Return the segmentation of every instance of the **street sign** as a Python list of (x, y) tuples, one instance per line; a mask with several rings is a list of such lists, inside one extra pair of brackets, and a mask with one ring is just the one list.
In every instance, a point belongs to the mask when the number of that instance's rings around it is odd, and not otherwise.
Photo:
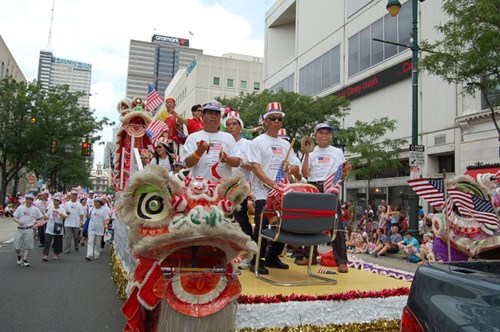
[(419, 166), (424, 166), (425, 164), (425, 147), (424, 145), (420, 145), (410, 144), (409, 147), (410, 154), (409, 159), (409, 165), (410, 167)]
[(421, 178), (422, 173), (422, 169), (419, 167), (410, 167), (410, 179), (417, 179)]

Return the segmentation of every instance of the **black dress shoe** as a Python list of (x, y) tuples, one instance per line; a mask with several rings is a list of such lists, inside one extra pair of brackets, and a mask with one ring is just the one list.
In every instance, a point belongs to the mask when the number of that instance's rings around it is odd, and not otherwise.
[[(259, 265), (258, 273), (264, 275), (265, 275), (269, 274), (269, 270), (263, 266), (261, 265)], [(255, 272), (255, 265), (251, 265), (252, 266), (248, 269), (252, 272)]]
[(266, 260), (265, 266), (268, 267), (282, 269), (289, 269), (289, 265), (286, 264), (282, 262), (278, 259), (270, 261), (268, 261)]

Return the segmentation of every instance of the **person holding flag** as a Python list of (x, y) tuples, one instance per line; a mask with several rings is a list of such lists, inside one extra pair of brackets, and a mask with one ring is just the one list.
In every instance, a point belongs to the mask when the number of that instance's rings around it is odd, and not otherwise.
[[(248, 160), (252, 165), (252, 169), (253, 173), (251, 179), (253, 196), (255, 204), (255, 227), (252, 238), (258, 244), (258, 239), (261, 220), (260, 215), (266, 203), (266, 198), (270, 195), (283, 194), (289, 190), (288, 179), (286, 173), (295, 175), (298, 179), (300, 176), (299, 166), (300, 162), (293, 152), (290, 153), (291, 147), (289, 142), (278, 137), (279, 130), (283, 127), (283, 121), (285, 113), (281, 110), (281, 104), (277, 102), (272, 102), (267, 105), (267, 111), (264, 115), (264, 124), (268, 128), (266, 132), (254, 139), (251, 143), (249, 151)], [(279, 254), (283, 251), (284, 244), (276, 242), (272, 243), (270, 250), (266, 254), (267, 241), (262, 238), (261, 253), (261, 257), (265, 257), (265, 261), (258, 262), (258, 270), (259, 274), (269, 274), (267, 267), (283, 269), (289, 269), (288, 265), (283, 263), (279, 258)], [(262, 228), (268, 227), (269, 221), (265, 216), (262, 220)], [(256, 262), (254, 257), (251, 263), (250, 271), (255, 272), (255, 268)], [(272, 193), (267, 193), (270, 188)]]
[(240, 166), (243, 156), (232, 135), (228, 133), (219, 131), (222, 107), (218, 101), (212, 100), (205, 103), (202, 107), (202, 117), (204, 124), (204, 128), (188, 136), (181, 157), (184, 162), (186, 167), (190, 169), (192, 178), (199, 176), (205, 179), (209, 179), (215, 181), (228, 178), (232, 176), (232, 168)]
[[(304, 148), (304, 156), (301, 169), (303, 176), (307, 178), (309, 183), (317, 187), (320, 192), (330, 192), (338, 195), (342, 181), (345, 175), (343, 175), (345, 159), (343, 151), (340, 149), (330, 145), (333, 128), (329, 125), (325, 123), (321, 123), (315, 126), (313, 135), (317, 145), (312, 152)], [(348, 273), (347, 260), (347, 253), (345, 241), (345, 235), (343, 231), (343, 226), (340, 216), (337, 219), (337, 234), (332, 244), (333, 253), (339, 273)], [(298, 264), (307, 265), (307, 259), (298, 262)], [(338, 203), (337, 215), (341, 216), (340, 207)], [(317, 255), (317, 248), (315, 248), (314, 255)]]

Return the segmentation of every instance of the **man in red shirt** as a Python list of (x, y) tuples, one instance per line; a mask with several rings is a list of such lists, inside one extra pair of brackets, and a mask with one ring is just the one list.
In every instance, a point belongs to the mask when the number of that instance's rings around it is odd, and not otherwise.
[(202, 120), (202, 108), (200, 104), (196, 104), (191, 107), (191, 111), (193, 115), (193, 117), (189, 119), (182, 118), (179, 114), (178, 117), (179, 121), (186, 125), (187, 126), (188, 134), (191, 134), (200, 130), (204, 128), (204, 124)]

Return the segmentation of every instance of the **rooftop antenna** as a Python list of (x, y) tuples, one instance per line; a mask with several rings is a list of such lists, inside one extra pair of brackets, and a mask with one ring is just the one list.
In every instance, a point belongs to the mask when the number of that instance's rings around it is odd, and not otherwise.
[(49, 51), (50, 49), (51, 44), (52, 30), (54, 14), (54, 4), (55, 0), (53, 0), (51, 12), (50, 28), (49, 29), (48, 41), (46, 49)]

